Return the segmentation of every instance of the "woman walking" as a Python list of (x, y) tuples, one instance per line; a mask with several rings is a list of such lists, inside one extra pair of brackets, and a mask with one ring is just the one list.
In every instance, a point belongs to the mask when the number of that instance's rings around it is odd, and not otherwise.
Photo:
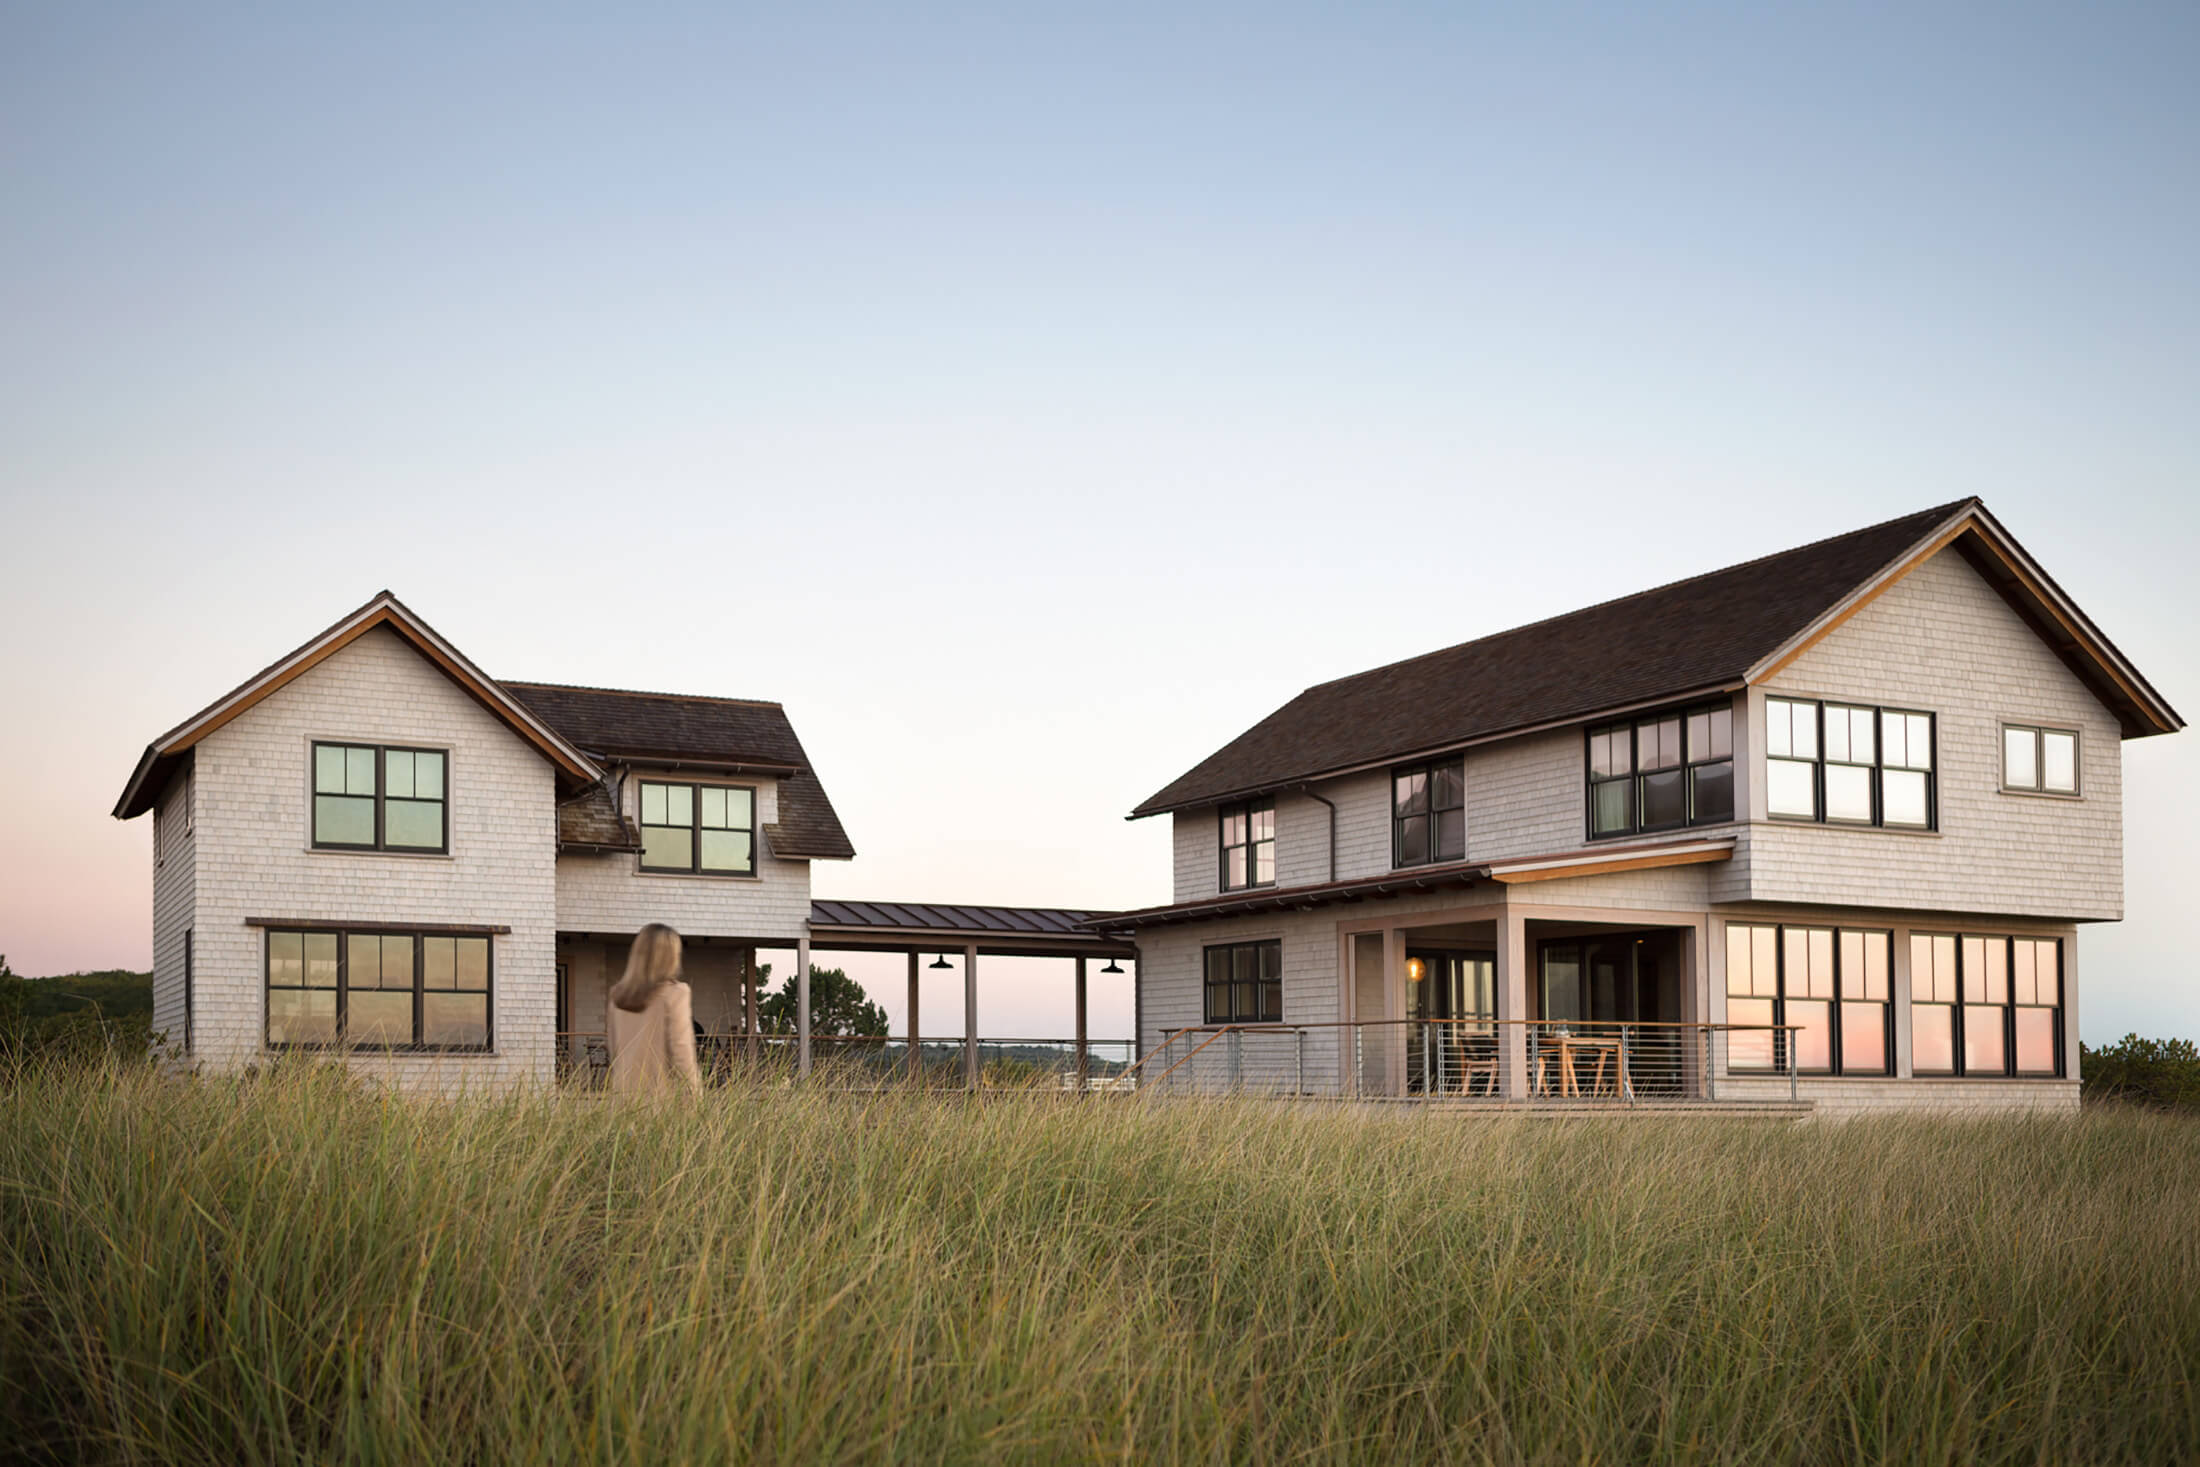
[(682, 944), (676, 930), (654, 922), (641, 928), (631, 945), (624, 975), (610, 991), (608, 1037), (611, 1054), (611, 1087), (614, 1091), (661, 1095), (701, 1089), (701, 1081), (695, 1052), (690, 988), (682, 979)]

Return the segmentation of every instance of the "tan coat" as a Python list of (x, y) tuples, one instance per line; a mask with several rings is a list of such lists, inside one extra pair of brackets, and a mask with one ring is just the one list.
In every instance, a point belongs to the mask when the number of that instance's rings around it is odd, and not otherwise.
[(684, 981), (674, 980), (658, 985), (642, 1012), (632, 1012), (609, 1003), (608, 1043), (611, 1056), (611, 1089), (624, 1093), (665, 1095), (702, 1088), (693, 1040), (691, 990)]

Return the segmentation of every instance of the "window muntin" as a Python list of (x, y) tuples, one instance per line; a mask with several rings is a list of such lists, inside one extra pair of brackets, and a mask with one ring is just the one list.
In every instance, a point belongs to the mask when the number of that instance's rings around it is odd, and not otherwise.
[(1778, 698), (1766, 699), (1767, 811), (1771, 818), (1932, 830), (1933, 826), (1934, 715), (1904, 710)]
[(1798, 1026), (1795, 1030), (1728, 1030), (1728, 1067), (1735, 1071), (1776, 1069), (1792, 1042), (1796, 1069), (1809, 1073), (1887, 1074), (1891, 934), (1885, 931), (1731, 923), (1727, 927), (1727, 1020), (1728, 1024)]
[(1589, 834), (1595, 838), (1731, 821), (1733, 814), (1731, 706), (1719, 705), (1593, 728), (1588, 731)]
[(447, 750), (316, 742), (313, 746), (313, 844), (319, 848), (443, 853), (448, 850)]
[(1205, 948), (1204, 952), (1204, 1022), (1208, 1024), (1234, 1024), (1280, 1022), (1282, 1018), (1281, 940), (1266, 941)]
[(754, 790), (750, 787), (643, 781), (639, 784), (641, 843), (640, 867), (643, 871), (719, 875), (754, 875)]
[(1403, 867), (1461, 860), (1465, 858), (1464, 760), (1455, 760), (1393, 771), (1393, 865)]
[(2061, 973), (2059, 940), (1968, 934), (1917, 934), (1912, 935), (1912, 1028), (1913, 1072), (1920, 1074), (2005, 1076), (2026, 1075), (2053, 1076), (2061, 1072)]
[(2003, 786), (2005, 790), (2075, 795), (2078, 791), (2078, 734), (2070, 730), (2012, 725), (2003, 727)]
[(270, 930), (266, 937), (266, 1043), (271, 1047), (328, 1047), (430, 1050), (484, 1050), (489, 1047), (492, 955), (488, 936), (359, 929), (334, 930)]
[(1273, 798), (1224, 807), (1220, 812), (1222, 871), (1221, 880), (1224, 891), (1270, 885), (1275, 882), (1275, 810)]

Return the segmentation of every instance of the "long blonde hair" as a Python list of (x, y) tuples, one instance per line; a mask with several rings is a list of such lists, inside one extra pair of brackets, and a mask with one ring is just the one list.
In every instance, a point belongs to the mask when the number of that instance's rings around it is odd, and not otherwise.
[(608, 994), (612, 1002), (628, 1012), (641, 1012), (646, 1008), (652, 995), (662, 985), (679, 979), (682, 972), (682, 939), (674, 929), (662, 923), (650, 923), (641, 928), (632, 942), (623, 976)]

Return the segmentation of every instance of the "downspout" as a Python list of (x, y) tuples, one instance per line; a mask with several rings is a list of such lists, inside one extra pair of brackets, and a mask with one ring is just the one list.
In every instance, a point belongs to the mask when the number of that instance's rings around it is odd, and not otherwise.
[(1337, 810), (1333, 802), (1314, 791), (1310, 785), (1302, 784), (1297, 787), (1299, 792), (1327, 807), (1329, 819), (1328, 848), (1328, 880), (1333, 884), (1337, 879), (1337, 865), (1336, 830)]

